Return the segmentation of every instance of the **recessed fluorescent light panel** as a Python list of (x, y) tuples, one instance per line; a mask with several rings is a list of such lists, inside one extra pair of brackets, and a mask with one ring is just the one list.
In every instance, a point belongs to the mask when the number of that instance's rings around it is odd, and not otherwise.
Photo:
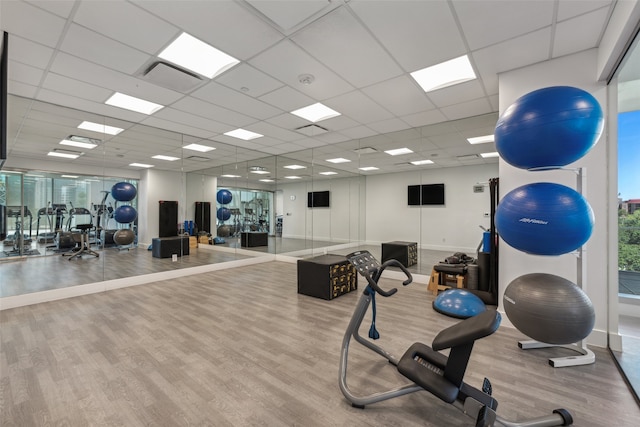
[(293, 164), (291, 165), (282, 166), (284, 167), (282, 168), (293, 169), (291, 170), (305, 169), (306, 167), (301, 165)]
[(434, 162), (430, 160), (417, 160), (419, 161), (415, 161), (409, 162), (413, 165), (419, 166), (422, 165), (433, 164)]
[(80, 176), (74, 175), (61, 175), (62, 178), (70, 178), (75, 179), (79, 177)]
[(335, 117), (342, 114), (320, 103), (317, 103), (312, 105), (293, 111), (291, 113), (298, 116), (315, 123), (324, 120)]
[(67, 139), (63, 139), (59, 144), (64, 145), (77, 147), (87, 149), (92, 149), (98, 146), (97, 145), (97, 144), (85, 142), (75, 141)]
[(158, 55), (161, 58), (212, 79), (241, 61), (186, 33), (183, 33)]
[(407, 154), (413, 153), (413, 151), (407, 148), (398, 148), (400, 149), (385, 150), (385, 154), (386, 153), (393, 156)]
[(154, 166), (154, 165), (139, 163), (132, 163), (128, 165), (134, 167), (146, 168), (150, 168)]
[(72, 159), (76, 159), (82, 155), (84, 153), (77, 152), (54, 149), (54, 150), (50, 152), (47, 154), (48, 156), (65, 158)]
[(193, 143), (195, 144), (191, 144), (181, 147), (184, 149), (192, 150), (202, 152), (206, 152), (214, 150), (216, 148)]
[(290, 179), (301, 179), (301, 177), (299, 176), (286, 176), (283, 178)]
[(336, 175), (337, 173), (338, 172), (331, 171), (327, 171), (325, 172), (319, 172), (320, 175), (330, 176), (331, 175)]
[(495, 140), (494, 136), (492, 133), (491, 135), (487, 135), (478, 137), (467, 138), (467, 141), (471, 144), (478, 144), (494, 142)]
[(483, 158), (490, 158), (499, 157), (499, 153), (497, 152), (489, 152), (485, 153), (481, 153), (480, 156)]
[(168, 161), (175, 161), (180, 159), (177, 157), (161, 155), (155, 155), (151, 158)]
[(141, 113), (150, 115), (165, 107), (161, 105), (117, 92), (109, 98), (105, 103), (105, 104)]
[(332, 159), (328, 159), (325, 161), (330, 162), (335, 164), (342, 163), (351, 162), (351, 160), (343, 158), (334, 158)]
[(258, 180), (261, 182), (265, 182), (269, 183), (270, 182), (274, 182), (274, 180), (272, 179), (262, 179)]
[(77, 128), (92, 131), (100, 133), (105, 133), (111, 135), (117, 135), (125, 129), (105, 125), (87, 121), (83, 121)]
[(221, 175), (221, 177), (228, 178), (239, 178), (242, 176), (238, 175), (228, 174), (225, 174)]
[(466, 55), (426, 68), (411, 73), (412, 76), (422, 88), (426, 92), (436, 90), (475, 79), (476, 77), (468, 57)]
[(246, 130), (242, 129), (238, 129), (224, 133), (224, 135), (244, 140), (251, 140), (256, 138), (263, 137), (264, 135)]
[(363, 167), (359, 168), (359, 170), (366, 171), (380, 170), (379, 169), (379, 168), (371, 166), (367, 167)]

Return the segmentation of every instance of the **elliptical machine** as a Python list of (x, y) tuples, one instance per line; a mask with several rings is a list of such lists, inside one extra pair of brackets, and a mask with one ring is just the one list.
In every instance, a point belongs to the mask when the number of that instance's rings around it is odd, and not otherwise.
[[(556, 409), (549, 415), (525, 421), (511, 422), (499, 417), (496, 413), (498, 402), (491, 396), (492, 386), (486, 377), (481, 390), (473, 387), (463, 381), (464, 376), (474, 343), (478, 339), (491, 335), (498, 329), (501, 319), (499, 312), (491, 309), (464, 320), (441, 331), (437, 335), (430, 346), (420, 343), (415, 343), (398, 359), (379, 346), (359, 334), (359, 330), (369, 305), (372, 305), (374, 322), (369, 332), (369, 338), (376, 339), (380, 336), (375, 329), (375, 294), (388, 298), (397, 292), (396, 288), (386, 291), (379, 287), (378, 282), (384, 270), (390, 266), (399, 267), (407, 278), (402, 284), (406, 286), (413, 281), (409, 271), (397, 260), (388, 260), (381, 265), (368, 251), (355, 251), (346, 257), (368, 283), (357, 304), (344, 336), (341, 349), (339, 375), (339, 385), (343, 394), (351, 403), (353, 407), (364, 409), (366, 405), (425, 390), (457, 408), (475, 420), (475, 427), (492, 427), (496, 425), (507, 427), (540, 427), (567, 426), (573, 423), (572, 415), (565, 409)], [(358, 342), (386, 359), (397, 368), (400, 373), (412, 382), (394, 389), (365, 396), (355, 396), (347, 386), (347, 366), (349, 345), (352, 337)], [(438, 351), (450, 349), (449, 357)]]

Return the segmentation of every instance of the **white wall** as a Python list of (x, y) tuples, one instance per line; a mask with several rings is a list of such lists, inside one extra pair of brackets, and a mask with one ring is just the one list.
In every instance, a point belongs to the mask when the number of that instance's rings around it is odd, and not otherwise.
[[(479, 226), (490, 228), (490, 218), (483, 215), (490, 212), (490, 199), (488, 186), (483, 193), (473, 193), (473, 186), (498, 176), (498, 163), (494, 164), (435, 169), (416, 172), (368, 176), (366, 183), (366, 238), (368, 242), (375, 243), (398, 240), (403, 241), (417, 241), (422, 248), (455, 252), (459, 251), (474, 253), (482, 237), (482, 231)], [(407, 186), (411, 185), (445, 183), (445, 206), (407, 206)]]
[[(607, 346), (607, 264), (608, 180), (607, 157), (608, 145), (606, 127), (597, 145), (586, 156), (566, 168), (585, 167), (587, 172), (586, 187), (584, 194), (594, 211), (595, 223), (593, 234), (586, 245), (587, 267), (584, 288), (594, 305), (596, 316), (594, 331), (587, 342), (601, 346)], [(597, 51), (593, 49), (584, 52), (537, 64), (526, 68), (504, 73), (499, 76), (499, 108), (501, 113), (519, 97), (534, 90), (549, 86), (564, 85), (574, 86), (590, 92), (601, 104), (603, 111), (607, 111), (606, 87), (605, 82), (596, 82), (597, 58)], [(577, 262), (574, 253), (555, 257), (536, 256), (525, 254), (510, 247), (501, 240), (500, 255), (499, 286), (500, 290), (499, 300), (501, 308), (504, 290), (512, 280), (524, 274), (538, 272), (554, 274), (575, 282), (577, 277)], [(564, 171), (529, 172), (517, 169), (500, 160), (500, 196), (525, 183), (546, 181), (560, 183), (576, 189), (575, 173)]]
[(139, 244), (144, 245), (150, 245), (153, 237), (158, 237), (159, 231), (159, 200), (178, 201), (178, 220), (180, 224), (186, 217), (186, 180), (183, 173), (177, 172), (172, 172), (149, 169), (142, 172), (138, 195), (139, 211), (139, 221), (138, 225), (139, 235)]
[(186, 215), (185, 219), (190, 220), (195, 220), (195, 201), (208, 202), (211, 204), (211, 220), (209, 225), (211, 231), (215, 236), (216, 213), (217, 177), (192, 173), (186, 174)]

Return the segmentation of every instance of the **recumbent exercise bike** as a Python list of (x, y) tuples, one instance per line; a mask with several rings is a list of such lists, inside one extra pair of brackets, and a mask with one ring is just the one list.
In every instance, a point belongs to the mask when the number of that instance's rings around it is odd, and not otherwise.
[[(425, 390), (447, 403), (451, 404), (475, 420), (475, 427), (491, 427), (498, 424), (507, 427), (538, 427), (567, 426), (573, 423), (572, 415), (565, 409), (556, 409), (549, 415), (518, 422), (507, 421), (496, 414), (498, 403), (491, 395), (491, 384), (486, 377), (481, 390), (468, 385), (463, 380), (475, 341), (492, 334), (498, 329), (501, 319), (500, 313), (491, 309), (457, 323), (439, 332), (430, 346), (420, 343), (414, 343), (399, 360), (379, 346), (359, 334), (359, 329), (368, 308), (373, 302), (374, 318), (375, 320), (375, 293), (388, 298), (398, 292), (395, 288), (385, 291), (379, 287), (378, 282), (384, 270), (390, 266), (399, 267), (407, 278), (402, 284), (406, 286), (413, 280), (410, 272), (397, 260), (388, 260), (381, 265), (368, 251), (355, 251), (346, 257), (368, 283), (357, 304), (343, 339), (340, 358), (339, 385), (342, 392), (354, 407), (365, 409), (366, 405)], [(348, 353), (351, 337), (361, 344), (385, 358), (398, 369), (400, 373), (413, 382), (394, 389), (365, 396), (355, 396), (347, 386), (347, 367)], [(368, 337), (376, 339), (378, 335), (373, 324)], [(448, 357), (438, 351), (450, 349)]]

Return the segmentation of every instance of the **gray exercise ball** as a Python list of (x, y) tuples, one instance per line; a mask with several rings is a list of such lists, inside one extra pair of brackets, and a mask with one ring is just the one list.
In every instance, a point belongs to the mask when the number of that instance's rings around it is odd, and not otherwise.
[(509, 284), (504, 293), (503, 302), (506, 314), (513, 325), (520, 331), (534, 340), (546, 343), (559, 345), (575, 343), (587, 337), (593, 329), (595, 321), (595, 312), (591, 301), (582, 289), (570, 281), (556, 275), (541, 273), (525, 274), (515, 279)]
[(128, 245), (132, 243), (135, 239), (135, 233), (130, 229), (119, 229), (114, 233), (113, 237), (113, 241), (118, 245)]

